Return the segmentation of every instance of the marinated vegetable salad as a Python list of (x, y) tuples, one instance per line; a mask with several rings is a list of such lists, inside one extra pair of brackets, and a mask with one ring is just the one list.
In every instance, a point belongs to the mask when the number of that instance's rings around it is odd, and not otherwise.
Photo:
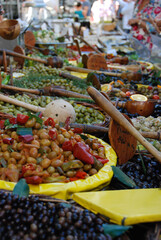
[(25, 178), (27, 183), (33, 184), (74, 181), (80, 179), (84, 179), (98, 172), (108, 160), (105, 155), (105, 149), (98, 139), (91, 139), (81, 134), (82, 130), (77, 128), (73, 129), (69, 129), (69, 124), (68, 120), (63, 128), (52, 118), (41, 118), (41, 113), (36, 115), (30, 113), (27, 115), (19, 114), (15, 117), (5, 120), (0, 120), (0, 133), (1, 131), (0, 140), (0, 179), (13, 182), (17, 182), (21, 178)]

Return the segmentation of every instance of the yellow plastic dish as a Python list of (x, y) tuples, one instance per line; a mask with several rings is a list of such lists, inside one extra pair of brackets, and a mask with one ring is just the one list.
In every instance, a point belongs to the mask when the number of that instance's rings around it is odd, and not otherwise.
[(71, 75), (84, 79), (87, 78), (88, 73), (84, 73), (74, 72), (72, 70)]
[(95, 213), (99, 213), (109, 218), (111, 222), (121, 225), (128, 225), (141, 223), (148, 222), (155, 222), (161, 220), (161, 190), (157, 188), (155, 189), (142, 189), (122, 190), (102, 191), (98, 192), (82, 193), (77, 193), (73, 195), (73, 199), (78, 203), (89, 210), (93, 211)]
[[(67, 183), (48, 183), (50, 184), (29, 185), (30, 189), (30, 194), (43, 194), (62, 199), (71, 199), (74, 192), (75, 193), (89, 191), (93, 189), (99, 189), (100, 186), (106, 184), (110, 183), (111, 179), (112, 179), (113, 173), (111, 166), (116, 165), (117, 161), (117, 157), (115, 152), (110, 145), (109, 145), (100, 139), (99, 139), (102, 145), (105, 146), (105, 152), (106, 156), (109, 160), (109, 162), (105, 164), (103, 168), (99, 170), (99, 172), (98, 173), (83, 180), (79, 180)], [(13, 189), (16, 183), (0, 180), (0, 189), (10, 190), (14, 190)], [(96, 138), (90, 135), (88, 135), (89, 137), (94, 138)]]

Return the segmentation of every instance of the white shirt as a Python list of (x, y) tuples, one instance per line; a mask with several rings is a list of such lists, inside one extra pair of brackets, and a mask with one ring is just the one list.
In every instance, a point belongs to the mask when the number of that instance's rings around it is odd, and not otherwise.
[(95, 1), (92, 6), (91, 11), (93, 16), (93, 20), (95, 23), (99, 23), (101, 19), (105, 20), (107, 15), (107, 12), (106, 11), (104, 2), (102, 3), (99, 2), (101, 1)]
[(131, 27), (128, 23), (129, 20), (133, 18), (133, 14), (135, 2), (134, 1), (128, 2), (126, 2), (122, 0), (118, 0), (119, 3), (121, 7), (121, 14), (123, 15), (122, 19), (122, 23), (123, 29), (131, 29)]

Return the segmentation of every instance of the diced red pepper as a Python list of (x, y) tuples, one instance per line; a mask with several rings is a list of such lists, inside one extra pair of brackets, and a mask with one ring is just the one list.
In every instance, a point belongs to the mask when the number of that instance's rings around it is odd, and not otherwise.
[(70, 141), (65, 141), (62, 145), (62, 149), (65, 151), (72, 151), (73, 150), (73, 146), (71, 141), (69, 140)]
[(153, 95), (153, 99), (156, 100), (160, 99), (159, 95)]
[(17, 123), (22, 124), (24, 124), (28, 121), (29, 117), (29, 116), (21, 114), (17, 114)]
[(10, 117), (9, 122), (12, 124), (17, 124), (17, 118), (13, 118), (15, 117), (11, 118)]
[(98, 160), (103, 164), (107, 163), (108, 162), (110, 161), (107, 159), (105, 159), (99, 156), (100, 155), (95, 155), (93, 156), (97, 158), (97, 160)]
[(103, 159), (99, 158), (96, 160), (98, 160), (103, 164), (107, 163), (108, 162), (110, 161), (107, 159)]
[(126, 96), (129, 96), (127, 97), (131, 96), (131, 92), (129, 91), (127, 91), (126, 94)]
[(58, 135), (56, 130), (55, 129), (51, 129), (50, 131), (49, 129), (49, 135), (51, 139), (51, 140), (55, 140), (57, 138), (57, 134)]
[(148, 90), (152, 90), (154, 88), (152, 86), (148, 86)]
[(47, 126), (55, 127), (55, 123), (54, 119), (49, 117), (44, 123), (46, 127)]
[(76, 177), (72, 177), (68, 179), (70, 179), (70, 181), (75, 181), (80, 179)]
[(19, 140), (25, 142), (23, 143), (28, 143), (34, 140), (34, 137), (31, 135), (21, 135), (23, 136), (19, 136)]
[(77, 171), (76, 175), (74, 176), (80, 179), (85, 179), (85, 178), (87, 174), (87, 173), (83, 171)]
[(5, 120), (0, 120), (0, 129), (4, 129), (5, 127)]
[(36, 168), (35, 167), (32, 163), (27, 163), (29, 164), (24, 164), (26, 165), (22, 166), (22, 177), (26, 171), (30, 170), (31, 171), (35, 171)]
[(26, 177), (25, 179), (28, 185), (29, 184), (41, 184), (43, 180), (41, 177), (37, 176), (32, 176), (30, 177)]
[(80, 128), (74, 128), (73, 131), (75, 133), (82, 133), (84, 131)]
[(4, 140), (3, 138), (3, 143), (10, 145), (12, 145), (14, 142), (14, 138), (5, 138)]
[(41, 111), (38, 116), (40, 118), (42, 118), (43, 115)]
[(74, 157), (88, 164), (94, 164), (94, 159), (92, 155), (93, 154), (91, 154), (87, 151), (89, 151), (89, 146), (84, 144), (83, 142), (79, 142), (75, 143), (75, 144), (73, 148), (73, 153)]
[(70, 125), (69, 127), (71, 117), (67, 117), (67, 119), (66, 119), (64, 128), (67, 130), (71, 129), (70, 128)]
[(98, 148), (104, 147), (103, 148), (105, 147), (101, 144), (98, 144)]

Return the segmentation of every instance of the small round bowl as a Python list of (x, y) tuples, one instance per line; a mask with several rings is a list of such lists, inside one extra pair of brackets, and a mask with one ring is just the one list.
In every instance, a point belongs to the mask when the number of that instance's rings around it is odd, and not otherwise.
[(147, 117), (151, 115), (152, 114), (153, 114), (155, 106), (155, 102), (153, 101), (147, 100), (149, 101), (127, 101), (125, 105), (126, 110), (131, 114), (135, 114), (136, 113), (142, 116)]
[(17, 38), (17, 37), (20, 33), (20, 25), (18, 21), (16, 20), (4, 20), (6, 21), (2, 21), (0, 25), (0, 36), (5, 39), (8, 40), (12, 40), (16, 38)]

